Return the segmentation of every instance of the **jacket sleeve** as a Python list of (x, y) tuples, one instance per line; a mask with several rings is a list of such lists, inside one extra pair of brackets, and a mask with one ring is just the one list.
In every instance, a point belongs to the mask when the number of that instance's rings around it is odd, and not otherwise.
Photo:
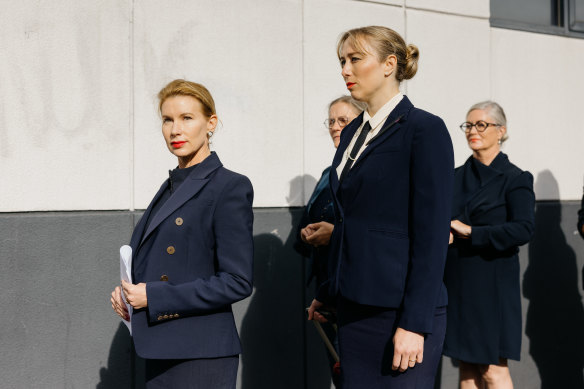
[(535, 206), (535, 197), (533, 189), (533, 177), (530, 173), (525, 171), (513, 179), (506, 193), (507, 222), (498, 225), (476, 226), (472, 226), (471, 239), (471, 245), (476, 248), (494, 248), (495, 250), (502, 251), (527, 243), (533, 235), (535, 227), (535, 218), (534, 214)]
[(213, 234), (215, 241), (215, 252), (216, 274), (208, 278), (201, 278), (188, 282), (174, 285), (167, 282), (157, 281), (146, 283), (149, 320), (156, 320), (157, 315), (161, 312), (186, 313), (191, 314), (203, 313), (223, 307), (243, 299), (251, 294), (252, 290), (253, 260), (253, 213), (252, 209), (253, 195), (253, 189), (250, 180), (243, 176), (237, 176), (226, 184), (217, 200), (217, 205), (213, 217)]
[(447, 129), (443, 121), (434, 115), (416, 127), (413, 136), (410, 166), (410, 233), (410, 256), (408, 273), (398, 326), (412, 332), (431, 333), (437, 299), (440, 294), (449, 238), (454, 170), (454, 160), (452, 143)]

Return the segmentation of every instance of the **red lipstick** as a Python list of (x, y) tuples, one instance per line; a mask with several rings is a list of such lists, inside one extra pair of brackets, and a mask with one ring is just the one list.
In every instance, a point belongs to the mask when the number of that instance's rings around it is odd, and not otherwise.
[(346, 83), (347, 89), (351, 89), (355, 84), (356, 83), (348, 82)]
[(171, 142), (172, 147), (176, 149), (181, 147), (187, 142), (183, 141), (177, 141), (175, 142)]

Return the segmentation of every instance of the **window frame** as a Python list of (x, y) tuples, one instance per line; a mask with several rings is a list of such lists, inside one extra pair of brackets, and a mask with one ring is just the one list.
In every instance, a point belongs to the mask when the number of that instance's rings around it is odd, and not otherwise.
[(507, 19), (497, 18), (491, 16), (489, 19), (491, 27), (538, 33), (584, 39), (584, 20), (576, 20), (575, 10), (577, 6), (584, 7), (584, 0), (557, 0), (561, 7), (561, 20), (562, 26), (549, 24), (545, 25), (534, 23), (529, 23)]

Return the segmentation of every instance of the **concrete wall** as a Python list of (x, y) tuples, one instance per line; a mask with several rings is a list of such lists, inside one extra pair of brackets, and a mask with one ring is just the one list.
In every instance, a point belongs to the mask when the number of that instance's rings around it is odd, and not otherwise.
[[(2, 287), (0, 325), (0, 368), (3, 372), (0, 388), (143, 388), (143, 361), (134, 357), (128, 332), (109, 305), (109, 295), (119, 276), (117, 247), (127, 242), (139, 212), (118, 212), (18, 213), (0, 215), (0, 283)], [(330, 387), (326, 353), (312, 324), (304, 320), (304, 308), (311, 300), (311, 288), (305, 288), (306, 265), (292, 248), (294, 227), (301, 213), (299, 208), (274, 208), (255, 210), (254, 239), (256, 246), (254, 292), (251, 297), (235, 305), (234, 310), (244, 349), (240, 364), (238, 389), (322, 389)], [(584, 389), (584, 310), (581, 297), (584, 262), (584, 241), (575, 230), (578, 202), (552, 202), (537, 203), (535, 238), (530, 245), (522, 248), (520, 254), (524, 319), (524, 333), (521, 362), (511, 362), (510, 367), (516, 387), (530, 389), (544, 387)], [(458, 374), (450, 359), (444, 358), (438, 388), (455, 388)], [(544, 175), (536, 178), (554, 186), (553, 177)]]

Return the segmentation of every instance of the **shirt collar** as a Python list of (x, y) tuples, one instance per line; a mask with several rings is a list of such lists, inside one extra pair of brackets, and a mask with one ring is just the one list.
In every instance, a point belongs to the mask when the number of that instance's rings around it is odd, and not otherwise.
[(393, 110), (399, 103), (402, 99), (404, 95), (400, 91), (396, 95), (383, 105), (373, 117), (370, 116), (367, 110), (364, 110), (363, 123), (369, 121), (371, 128), (375, 129), (384, 122)]

